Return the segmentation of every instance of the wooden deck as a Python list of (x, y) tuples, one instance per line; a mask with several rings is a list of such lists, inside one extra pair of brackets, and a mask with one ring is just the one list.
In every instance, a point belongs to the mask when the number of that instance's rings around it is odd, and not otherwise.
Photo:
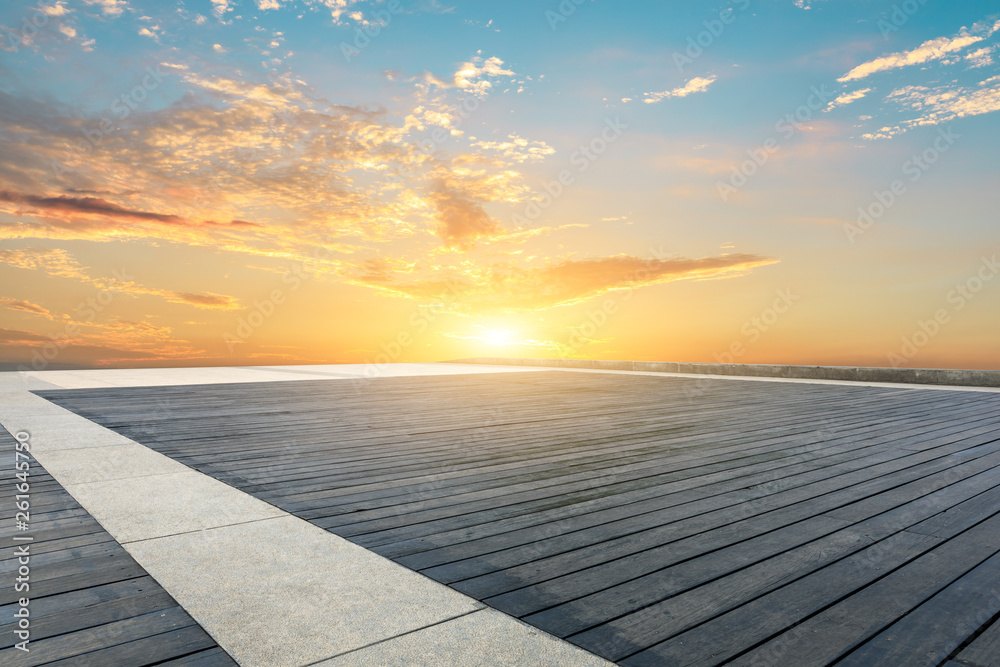
[(960, 665), (981, 667), (1000, 664), (1000, 398), (995, 393), (561, 372), (538, 373), (37, 392), (81, 415), (545, 630), (622, 665)]
[[(216, 643), (38, 463), (32, 460), (29, 472), (30, 518), (28, 531), (17, 531), (14, 522), (14, 438), (0, 427), (0, 444), (9, 478), (2, 505), (8, 510), (0, 534), (0, 568), (6, 585), (0, 593), (0, 664), (21, 667), (52, 664), (69, 665), (156, 665), (214, 667), (236, 664)], [(30, 640), (28, 653), (13, 647), (20, 640), (14, 634), (19, 597), (29, 597)], [(22, 545), (29, 545), (30, 590), (18, 593), (13, 587), (19, 565), (17, 551)], [(13, 537), (31, 536), (34, 540), (14, 542)]]

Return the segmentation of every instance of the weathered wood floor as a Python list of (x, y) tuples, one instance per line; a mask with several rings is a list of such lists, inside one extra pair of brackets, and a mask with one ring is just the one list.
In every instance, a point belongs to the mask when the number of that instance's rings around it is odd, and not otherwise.
[[(30, 461), (29, 476), (30, 513), (27, 531), (19, 531), (15, 524), (14, 438), (0, 427), (0, 449), (8, 476), (2, 506), (7, 510), (0, 532), (0, 566), (5, 586), (0, 591), (0, 664), (18, 667), (53, 664), (66, 665), (155, 665), (213, 667), (236, 664), (216, 643), (57, 482), (35, 461)], [(30, 642), (26, 653), (14, 647), (21, 639), (14, 635), (19, 597), (29, 597)], [(14, 584), (19, 568), (18, 547), (29, 546), (29, 591), (16, 592)], [(32, 542), (14, 542), (14, 536), (33, 536)]]
[(1000, 394), (662, 377), (547, 372), (515, 374), (37, 392), (42, 396), (307, 520), (622, 665), (976, 665), (997, 665), (1000, 650)]

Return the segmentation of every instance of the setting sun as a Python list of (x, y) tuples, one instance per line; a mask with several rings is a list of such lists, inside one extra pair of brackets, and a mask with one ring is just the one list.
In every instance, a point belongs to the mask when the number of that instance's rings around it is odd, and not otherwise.
[(509, 343), (509, 337), (511, 336), (511, 332), (503, 331), (488, 331), (484, 337), (484, 340), (491, 345), (505, 345)]

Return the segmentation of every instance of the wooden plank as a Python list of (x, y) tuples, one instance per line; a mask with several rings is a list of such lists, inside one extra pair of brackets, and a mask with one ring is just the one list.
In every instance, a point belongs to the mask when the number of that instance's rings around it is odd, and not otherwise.
[[(866, 624), (890, 608), (898, 616), (906, 613), (896, 601), (883, 595), (871, 595), (881, 589), (870, 586), (898, 570), (903, 572), (891, 582), (900, 584), (899, 588), (885, 587), (907, 595), (916, 591), (918, 596), (930, 587), (932, 595), (942, 584), (937, 578), (950, 576), (950, 568), (967, 566), (960, 549), (950, 547), (939, 553), (957, 557), (951, 560), (937, 556), (921, 557), (950, 542), (940, 538), (903, 531), (850, 556), (686, 631), (677, 633), (676, 617), (671, 617), (672, 638), (644, 649), (639, 647), (649, 639), (638, 641), (635, 625), (624, 629), (620, 620), (573, 637), (574, 642), (587, 647), (600, 640), (609, 648), (613, 643), (615, 659), (628, 666), (672, 664), (679, 667), (714, 664), (740, 656), (750, 647), (773, 641), (769, 646), (756, 648), (758, 661), (764, 656), (793, 664), (816, 664), (815, 656), (843, 651), (845, 637), (852, 647), (858, 639), (849, 640), (859, 629), (853, 622), (859, 619)], [(1000, 527), (1000, 515), (973, 526), (955, 527), (955, 535), (968, 530), (967, 540), (974, 558), (995, 545), (995, 536)], [(842, 608), (859, 617), (831, 612), (843, 626), (819, 621), (809, 622), (840, 600), (853, 598), (855, 602)], [(807, 643), (815, 653), (798, 650)], [(822, 627), (818, 634), (813, 633), (814, 624)], [(609, 629), (625, 630), (616, 634)], [(649, 614), (656, 606), (643, 611)], [(918, 577), (930, 577), (927, 582)]]
[(229, 667), (235, 664), (231, 657), (219, 647), (206, 650), (191, 654), (190, 655), (160, 663), (160, 667)]
[[(46, 541), (32, 541), (31, 554), (36, 555), (62, 551), (83, 546), (114, 542), (113, 538), (103, 529), (81, 535), (68, 537), (54, 536)], [(10, 546), (0, 549), (0, 561), (6, 562), (16, 556), (17, 546)]]
[(955, 657), (956, 663), (966, 667), (1000, 667), (1000, 619), (994, 618), (986, 627), (981, 629), (980, 634), (972, 640), (970, 644), (962, 649)]
[[(171, 608), (178, 606), (171, 596), (157, 586), (151, 586), (150, 590), (131, 597), (118, 597), (108, 601), (86, 606), (75, 605), (70, 593), (53, 595), (41, 599), (64, 603), (70, 603), (59, 613), (40, 616), (32, 608), (31, 640), (35, 642), (55, 636), (87, 629)], [(0, 626), (0, 633), (11, 632), (15, 629), (16, 623)], [(12, 615), (6, 615), (1, 618), (13, 618), (12, 613), (15, 609), (10, 609)]]
[[(84, 661), (83, 655), (128, 642), (146, 638), (195, 625), (190, 616), (179, 607), (173, 607), (168, 609), (103, 625), (93, 628), (58, 636), (31, 643), (31, 652), (25, 653), (11, 647), (0, 652), (0, 663), (11, 659), (11, 663), (29, 667), (50, 663), (69, 658)], [(15, 654), (18, 662), (13, 662)]]
[[(38, 581), (31, 583), (30, 593), (32, 598), (38, 598), (83, 588), (122, 581), (142, 576), (146, 573), (138, 564), (131, 560), (122, 560), (115, 565), (99, 570), (82, 572), (66, 576)], [(11, 604), (23, 596), (12, 588), (0, 591), (0, 605)]]
[[(907, 664), (931, 663), (930, 651), (948, 648), (934, 657), (932, 665), (943, 659), (986, 620), (1000, 610), (1000, 589), (995, 580), (1000, 571), (1000, 558), (990, 558), (1000, 549), (996, 537), (1000, 532), (1000, 513), (947, 541), (802, 623), (791, 633), (783, 633), (762, 646), (742, 655), (734, 664), (750, 665), (759, 663), (759, 655), (773, 653), (779, 646), (783, 655), (792, 662), (807, 660), (834, 662), (850, 649), (867, 640), (896, 620), (906, 616), (897, 639), (914, 642), (898, 651), (886, 651), (886, 661), (879, 664), (893, 664), (895, 657)], [(930, 620), (920, 608), (929, 604), (931, 611), (939, 613), (950, 607), (952, 615)], [(918, 636), (912, 631), (927, 630), (940, 623), (937, 633)], [(983, 596), (971, 595), (970, 586), (986, 586)], [(877, 658), (880, 649), (890, 649), (882, 640), (869, 655)], [(942, 629), (951, 639), (941, 639)], [(963, 584), (956, 582), (967, 577), (968, 581)], [(849, 661), (853, 666), (866, 663)], [(941, 595), (937, 605), (931, 601)]]
[(457, 583), (456, 588), (474, 596), (488, 597), (521, 586), (629, 555), (756, 516), (764, 516), (769, 523), (755, 523), (758, 530), (765, 531), (835, 509), (856, 500), (955, 466), (961, 463), (944, 453), (921, 452), (769, 495), (766, 490), (727, 493), (660, 512), (653, 512), (594, 528), (554, 536), (545, 541), (492, 554), (480, 560), (473, 559), (423, 571), (426, 575)]
[[(855, 539), (860, 528), (869, 539), (882, 539), (1000, 485), (996, 475), (977, 474), (971, 469), (966, 479), (957, 481), (945, 476), (927, 478), (885, 493), (896, 506), (889, 508), (873, 505), (866, 514), (856, 514), (851, 525), (823, 514), (747, 540), (739, 531), (720, 548), (714, 549), (718, 543), (699, 535), (673, 544), (670, 548), (654, 549), (619, 561), (571, 574), (485, 600), (491, 606), (518, 616), (557, 636), (567, 636), (633, 612), (745, 568), (760, 564), (792, 550), (808, 547), (814, 555), (797, 560), (814, 569), (848, 554), (838, 544), (861, 549), (869, 543)], [(764, 575), (760, 566), (756, 569), (760, 593), (768, 590), (767, 582), (804, 571), (790, 569), (787, 557), (767, 568), (774, 575)]]
[[(160, 665), (160, 659), (183, 658), (216, 647), (215, 642), (200, 626), (190, 625), (175, 630), (141, 638), (90, 652), (76, 655), (50, 664), (56, 666), (105, 667), (109, 665), (133, 665), (138, 666), (155, 664)], [(234, 661), (227, 656), (216, 653), (208, 664), (235, 665)]]
[[(985, 624), (1000, 614), (1000, 555), (994, 554), (934, 596), (850, 653), (838, 663), (844, 667), (861, 667), (878, 664), (913, 664), (917, 656), (925, 656), (927, 664), (935, 665), (944, 657), (950, 655)], [(971, 545), (961, 544), (966, 549)], [(1000, 550), (1000, 545), (995, 545), (995, 549)]]

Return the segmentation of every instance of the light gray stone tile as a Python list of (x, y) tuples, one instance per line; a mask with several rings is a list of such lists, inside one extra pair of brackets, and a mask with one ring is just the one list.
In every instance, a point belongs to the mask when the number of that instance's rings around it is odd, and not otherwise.
[(129, 442), (130, 443), (98, 447), (54, 450), (35, 450), (35, 456), (39, 463), (63, 485), (79, 484), (145, 477), (156, 475), (181, 473), (191, 471), (186, 466), (143, 445)]
[[(78, 484), (64, 483), (65, 488), (121, 543), (142, 540), (280, 516), (284, 514), (281, 510), (197, 471), (187, 470), (183, 472)], [(44, 456), (38, 460), (44, 464)]]
[(614, 667), (612, 663), (495, 610), (485, 609), (480, 611), (318, 663), (316, 667), (518, 667), (528, 665), (535, 667)]
[(476, 601), (295, 517), (287, 517), (126, 544), (126, 548), (239, 663), (256, 667), (304, 665), (473, 611), (483, 606)]

